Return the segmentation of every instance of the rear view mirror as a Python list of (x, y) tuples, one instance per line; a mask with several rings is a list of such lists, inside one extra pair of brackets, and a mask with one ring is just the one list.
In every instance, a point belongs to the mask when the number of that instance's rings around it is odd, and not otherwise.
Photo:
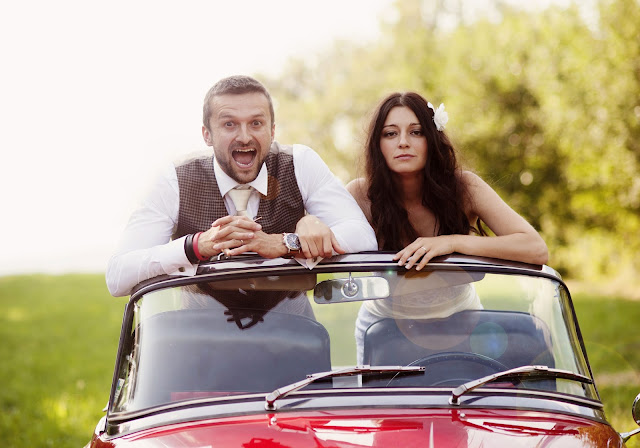
[(382, 277), (352, 277), (350, 273), (347, 279), (333, 279), (320, 282), (314, 289), (314, 301), (319, 304), (356, 301), (387, 298), (390, 294), (390, 289), (388, 280)]

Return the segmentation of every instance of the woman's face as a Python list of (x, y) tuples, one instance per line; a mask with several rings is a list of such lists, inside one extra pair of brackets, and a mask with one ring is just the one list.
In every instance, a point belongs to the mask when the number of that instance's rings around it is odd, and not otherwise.
[(427, 152), (427, 141), (420, 124), (415, 114), (410, 108), (403, 106), (396, 106), (390, 110), (385, 121), (380, 140), (381, 151), (390, 170), (395, 173), (403, 175), (421, 172), (426, 164)]

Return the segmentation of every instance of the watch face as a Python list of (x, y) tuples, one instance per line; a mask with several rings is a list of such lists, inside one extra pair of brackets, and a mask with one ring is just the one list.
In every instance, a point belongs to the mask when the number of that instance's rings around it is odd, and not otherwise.
[(285, 244), (289, 250), (299, 250), (301, 246), (299, 240), (298, 235), (293, 233), (290, 233), (285, 235)]

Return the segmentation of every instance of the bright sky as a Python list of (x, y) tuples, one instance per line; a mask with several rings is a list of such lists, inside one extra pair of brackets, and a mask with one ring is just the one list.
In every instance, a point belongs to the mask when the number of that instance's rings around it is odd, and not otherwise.
[(309, 2), (286, 0), (225, 2), (214, 0), (189, 0), (182, 2), (155, 0), (121, 0), (102, 2), (82, 0), (1, 2), (0, 11), (0, 78), (0, 144), (3, 169), (0, 178), (1, 233), (4, 241), (0, 257), (0, 274), (27, 272), (103, 271), (131, 211), (159, 169), (180, 154), (206, 148), (201, 137), (202, 98), (210, 86), (223, 76), (261, 72), (276, 74), (286, 70), (287, 58), (324, 48), (333, 38), (374, 39), (378, 32), (379, 14), (392, 0), (328, 0)]
[(212, 0), (113, 0), (108, 2), (87, 0), (29, 0), (0, 3), (0, 142), (3, 169), (0, 178), (1, 233), (4, 240), (0, 257), (0, 275), (25, 272), (103, 271), (132, 210), (160, 168), (180, 154), (206, 148), (201, 137), (201, 102), (208, 88), (220, 78), (231, 74), (282, 73), (289, 57), (317, 52), (338, 37), (359, 40), (377, 38), (381, 16), (388, 12), (393, 0), (327, 0), (310, 2), (297, 0), (245, 0), (236, 2)]

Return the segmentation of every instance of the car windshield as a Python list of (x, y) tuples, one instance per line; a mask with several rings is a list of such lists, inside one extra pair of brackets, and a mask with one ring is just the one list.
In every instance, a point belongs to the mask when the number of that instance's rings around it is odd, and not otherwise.
[[(206, 277), (190, 280), (196, 283), (153, 290), (133, 299), (121, 347), (110, 411), (128, 412), (195, 399), (232, 398), (249, 394), (266, 394), (317, 373), (359, 365), (382, 366), (424, 366), (418, 374), (386, 372), (325, 379), (311, 383), (302, 390), (353, 388), (453, 388), (487, 375), (525, 365), (538, 365), (591, 377), (584, 355), (568, 294), (562, 283), (547, 276), (472, 270), (457, 266), (442, 270), (427, 268), (423, 273), (395, 267), (358, 269), (350, 265), (348, 272), (343, 266), (333, 272), (327, 268), (274, 274), (265, 269), (264, 274)], [(598, 399), (594, 386), (576, 381), (542, 376), (518, 381), (502, 379), (481, 387), (514, 387), (558, 392)]]

